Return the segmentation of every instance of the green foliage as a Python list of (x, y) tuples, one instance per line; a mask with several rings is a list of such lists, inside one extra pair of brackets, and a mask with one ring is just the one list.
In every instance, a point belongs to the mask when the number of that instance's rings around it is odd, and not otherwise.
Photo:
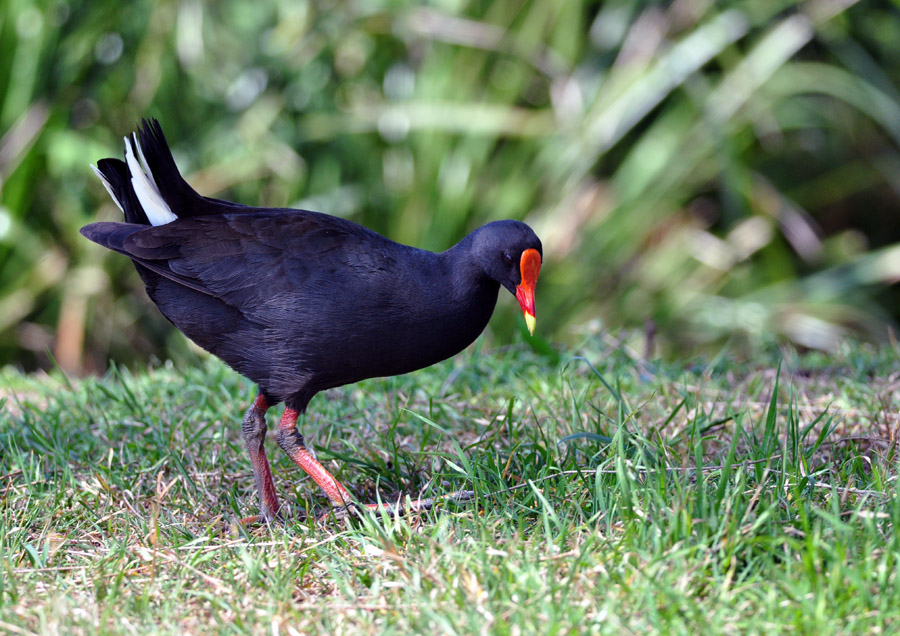
[[(900, 274), (900, 228), (896, 220), (900, 131), (900, 36), (896, 10), (864, 3), (778, 2), (658, 3), (496, 0), (492, 2), (282, 1), (268, 3), (141, 0), (127, 4), (73, 0), (9, 0), (0, 9), (0, 121), (0, 361), (47, 366), (49, 350), (65, 369), (103, 369), (109, 357), (125, 361), (152, 353), (182, 359), (191, 354), (147, 302), (128, 262), (80, 239), (79, 225), (120, 215), (88, 169), (88, 162), (122, 153), (121, 140), (143, 115), (160, 118), (183, 170), (199, 192), (263, 205), (308, 207), (353, 218), (397, 240), (443, 250), (470, 229), (493, 218), (524, 218), (545, 241), (546, 260), (538, 293), (539, 334), (556, 341), (606, 325), (656, 325), (662, 346), (681, 348), (737, 336), (737, 342), (788, 338), (808, 347), (830, 350), (850, 331), (879, 338), (898, 310), (896, 294), (884, 288)], [(507, 341), (519, 317), (507, 301), (491, 327)]]
[(467, 505), (446, 505), (421, 517), (315, 522), (304, 515), (326, 504), (325, 496), (268, 440), (277, 489), (299, 517), (279, 526), (238, 529), (232, 521), (255, 511), (255, 487), (240, 435), (240, 419), (254, 388), (214, 359), (183, 368), (171, 364), (138, 373), (115, 368), (105, 377), (80, 380), (2, 372), (0, 400), (0, 627), (5, 632), (278, 633), (849, 633), (896, 632), (900, 618), (897, 461), (893, 434), (900, 400), (894, 385), (898, 351), (846, 345), (828, 359), (785, 351), (782, 360), (768, 353), (751, 366), (727, 359), (647, 366), (624, 349), (592, 342), (582, 359), (567, 353), (558, 367), (518, 347), (502, 353), (470, 352), (417, 374), (362, 383), (316, 396), (302, 430), (323, 461), (364, 501), (471, 487), (477, 498)]

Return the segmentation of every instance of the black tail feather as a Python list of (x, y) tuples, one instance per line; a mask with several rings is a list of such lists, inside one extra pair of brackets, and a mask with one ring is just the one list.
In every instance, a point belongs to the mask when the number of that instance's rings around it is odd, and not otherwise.
[(151, 225), (149, 220), (135, 193), (128, 168), (125, 162), (120, 159), (107, 159), (98, 160), (97, 169), (103, 176), (106, 183), (111, 190), (111, 194), (123, 211), (126, 222), (143, 225)]
[(159, 122), (155, 118), (143, 119), (138, 131), (138, 137), (141, 149), (161, 195), (171, 210), (180, 217), (194, 216), (207, 213), (205, 209), (204, 200), (184, 179), (178, 169)]
[[(157, 201), (153, 208), (168, 208), (164, 214), (171, 213), (180, 218), (237, 212), (250, 209), (243, 205), (201, 196), (184, 180), (178, 169), (159, 122), (155, 118), (143, 119), (134, 138), (135, 143), (135, 153), (145, 161), (150, 183), (143, 179), (143, 175), (138, 175), (138, 184), (145, 196), (153, 198), (156, 194), (147, 190), (157, 191), (163, 201)], [(97, 169), (111, 194), (124, 213), (126, 222), (143, 225), (153, 225), (136, 192), (132, 174), (128, 162), (108, 158), (98, 161)]]
[(161, 195), (170, 209), (180, 218), (226, 213), (246, 210), (248, 207), (241, 204), (203, 196), (196, 192), (185, 180), (178, 169), (160, 124), (155, 118), (144, 118), (138, 130), (138, 137), (142, 151)]

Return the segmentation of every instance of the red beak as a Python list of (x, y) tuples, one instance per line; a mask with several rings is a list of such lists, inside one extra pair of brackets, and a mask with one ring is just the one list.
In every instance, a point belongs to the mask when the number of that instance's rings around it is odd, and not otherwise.
[(538, 251), (534, 248), (523, 251), (520, 261), (521, 282), (516, 289), (516, 297), (522, 309), (529, 332), (533, 335), (536, 323), (534, 290), (541, 267), (541, 257)]

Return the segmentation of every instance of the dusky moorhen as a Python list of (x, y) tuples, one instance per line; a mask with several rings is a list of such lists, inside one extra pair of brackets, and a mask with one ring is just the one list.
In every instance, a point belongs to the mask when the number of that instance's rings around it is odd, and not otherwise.
[(279, 447), (325, 491), (334, 506), (348, 506), (354, 499), (307, 449), (296, 420), (317, 392), (368, 378), (406, 373), (453, 356), (475, 340), (489, 322), (501, 285), (516, 296), (530, 332), (535, 326), (534, 290), (542, 259), (542, 243), (526, 224), (509, 220), (492, 222), (475, 230), (446, 252), (434, 253), (394, 242), (349, 220), (311, 211), (252, 207), (201, 196), (181, 177), (158, 121), (151, 119), (125, 140), (125, 161), (107, 158), (92, 167), (125, 217), (125, 223), (97, 222), (80, 229), (86, 238), (131, 258), (154, 304), (183, 334), (260, 386), (257, 397), (244, 416), (242, 429), (257, 484), (260, 514), (243, 521), (273, 520), (280, 509), (263, 443), (267, 430), (264, 414), (271, 406), (286, 402), (276, 437)]

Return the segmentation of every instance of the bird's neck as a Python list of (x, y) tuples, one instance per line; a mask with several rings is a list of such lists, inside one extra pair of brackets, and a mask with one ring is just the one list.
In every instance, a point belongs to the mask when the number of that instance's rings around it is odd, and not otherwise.
[(448, 285), (446, 293), (450, 302), (450, 311), (458, 319), (449, 321), (458, 327), (464, 324), (472, 333), (467, 335), (470, 342), (478, 336), (487, 324), (493, 312), (498, 296), (499, 284), (485, 273), (464, 240), (453, 248), (439, 255)]
[(472, 248), (471, 233), (456, 245), (443, 253), (437, 255), (442, 270), (451, 283), (451, 294), (457, 301), (464, 302), (472, 295), (482, 295), (491, 292), (496, 295), (499, 284), (488, 276), (477, 259)]

